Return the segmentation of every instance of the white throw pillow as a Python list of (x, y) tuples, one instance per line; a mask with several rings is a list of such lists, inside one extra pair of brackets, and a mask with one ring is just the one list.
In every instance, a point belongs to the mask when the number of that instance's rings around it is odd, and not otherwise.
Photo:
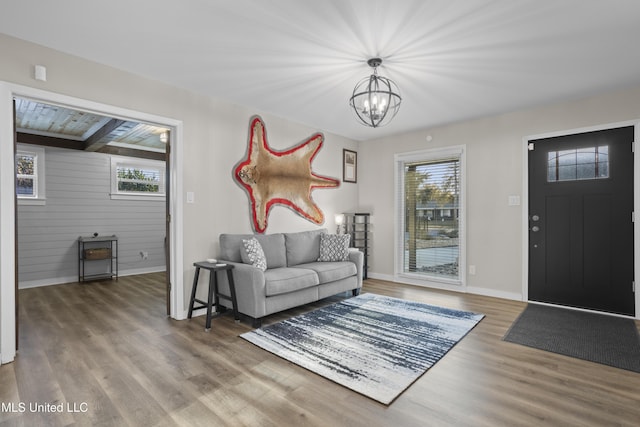
[(334, 234), (320, 234), (320, 256), (318, 260), (323, 262), (346, 261), (349, 259), (349, 251), (348, 251), (350, 239), (350, 234), (344, 234), (338, 235)]
[(248, 263), (264, 271), (267, 269), (267, 264), (263, 249), (259, 242), (256, 238), (253, 238), (246, 240), (243, 239), (243, 244), (246, 255), (249, 262)]

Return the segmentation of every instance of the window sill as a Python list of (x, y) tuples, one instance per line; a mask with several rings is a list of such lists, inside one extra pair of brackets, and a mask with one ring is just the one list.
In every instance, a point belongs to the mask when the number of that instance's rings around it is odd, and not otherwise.
[(166, 199), (165, 194), (117, 194), (111, 193), (109, 197), (113, 200), (136, 200), (157, 201), (165, 201)]

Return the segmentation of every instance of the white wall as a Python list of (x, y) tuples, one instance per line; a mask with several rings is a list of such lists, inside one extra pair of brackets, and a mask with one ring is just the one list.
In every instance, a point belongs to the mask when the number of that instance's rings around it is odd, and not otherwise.
[[(188, 304), (188, 297), (193, 277), (193, 262), (217, 255), (219, 234), (225, 232), (252, 232), (246, 193), (232, 180), (232, 168), (244, 156), (247, 144), (249, 120), (255, 114), (260, 114), (265, 123), (270, 144), (276, 149), (284, 149), (300, 142), (322, 129), (316, 129), (287, 121), (262, 112), (214, 99), (46, 48), (0, 34), (0, 81), (29, 87), (116, 107), (174, 119), (182, 122), (182, 194), (176, 194), (183, 216), (183, 270), (180, 278), (183, 284), (184, 305)], [(357, 184), (342, 184), (338, 189), (315, 189), (312, 195), (329, 220), (324, 225), (333, 229), (333, 213), (356, 210), (358, 195)], [(325, 133), (325, 143), (313, 162), (314, 171), (322, 175), (338, 178), (342, 177), (342, 148), (357, 150), (358, 143), (342, 137)], [(295, 231), (318, 227), (288, 209), (276, 207), (272, 210), (268, 232)], [(13, 189), (6, 186), (12, 173), (9, 162), (2, 162), (0, 195), (3, 206), (12, 204)], [(8, 289), (14, 285), (5, 278), (11, 277), (8, 270), (11, 259), (2, 252), (3, 261), (0, 286), (7, 291), (3, 295), (11, 295)], [(48, 82), (35, 81), (32, 67), (37, 64), (46, 65)], [(6, 129), (0, 136), (0, 144), (11, 144), (10, 131)], [(185, 192), (195, 193), (195, 204), (186, 204)], [(11, 221), (10, 211), (2, 208), (2, 221)], [(2, 250), (10, 254), (12, 248), (3, 246)], [(10, 303), (4, 300), (1, 308), (10, 307)], [(9, 222), (2, 230), (13, 228)], [(11, 317), (0, 313), (3, 320)], [(4, 105), (1, 114), (8, 114)], [(1, 330), (11, 329), (4, 325)]]
[[(114, 234), (118, 236), (118, 265), (119, 275), (126, 275), (165, 270), (164, 238), (166, 233), (165, 211), (166, 205), (164, 199), (132, 200), (111, 200), (111, 156), (107, 154), (46, 147), (45, 155), (46, 205), (19, 204), (17, 213), (18, 225), (18, 276), (20, 288), (72, 282), (78, 281), (78, 258), (77, 237), (90, 236), (96, 232), (103, 236)], [(141, 250), (148, 253), (147, 260), (140, 257)], [(21, 145), (26, 150), (30, 149), (28, 145)], [(95, 267), (103, 269), (102, 263)]]
[[(523, 218), (526, 200), (523, 138), (530, 136), (640, 119), (640, 86), (623, 90), (572, 101), (418, 131), (398, 136), (363, 142), (360, 148), (360, 210), (372, 212), (374, 225), (370, 276), (394, 279), (393, 223), (394, 219), (394, 154), (430, 148), (463, 145), (467, 146), (467, 264), (476, 266), (477, 274), (467, 276), (468, 291), (522, 300), (523, 290)], [(521, 195), (522, 206), (508, 206), (509, 195)], [(427, 134), (432, 136), (432, 142), (426, 142)]]

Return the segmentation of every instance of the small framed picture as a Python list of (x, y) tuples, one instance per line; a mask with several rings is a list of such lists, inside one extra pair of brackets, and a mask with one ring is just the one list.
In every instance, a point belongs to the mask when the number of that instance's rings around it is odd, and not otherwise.
[(346, 182), (357, 183), (357, 152), (345, 149), (343, 149), (343, 181)]

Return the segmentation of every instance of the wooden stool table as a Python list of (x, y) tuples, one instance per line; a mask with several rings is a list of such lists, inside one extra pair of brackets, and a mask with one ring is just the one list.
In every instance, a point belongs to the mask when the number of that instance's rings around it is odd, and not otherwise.
[[(235, 320), (238, 321), (239, 317), (237, 309), (237, 304), (234, 281), (232, 271), (234, 267), (232, 265), (211, 263), (204, 261), (192, 264), (196, 267), (188, 312), (188, 319), (192, 318), (193, 309), (207, 308), (206, 323), (205, 330), (209, 331), (211, 327), (212, 311), (212, 305), (215, 304), (217, 313), (221, 313), (219, 301), (220, 298), (226, 299), (232, 303), (233, 312)], [(200, 269), (204, 269), (209, 271), (209, 279), (208, 298), (206, 302), (196, 298), (196, 292), (198, 284)], [(226, 271), (231, 295), (226, 295), (219, 292), (218, 285), (217, 272)], [(202, 305), (194, 307), (196, 301)]]

